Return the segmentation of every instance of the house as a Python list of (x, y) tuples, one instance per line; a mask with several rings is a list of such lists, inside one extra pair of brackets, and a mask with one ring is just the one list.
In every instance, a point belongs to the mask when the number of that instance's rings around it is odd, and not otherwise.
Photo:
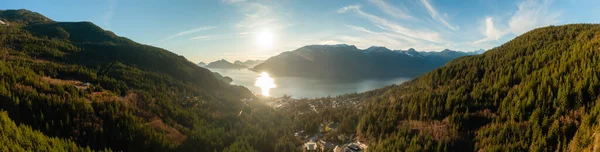
[(349, 143), (344, 145), (339, 146), (335, 146), (335, 149), (334, 147), (333, 152), (361, 152), (366, 151), (366, 146), (365, 144), (363, 148), (361, 145), (354, 143)]
[(349, 144), (347, 146), (348, 150), (349, 149), (357, 152), (362, 150), (362, 148), (361, 148), (357, 145), (353, 143)]
[(366, 150), (368, 148), (367, 144), (364, 143), (359, 141), (358, 139), (355, 144), (361, 148), (361, 149)]
[(317, 151), (317, 143), (312, 140), (310, 140), (310, 141), (304, 144), (304, 150), (305, 152), (310, 151)]
[(325, 151), (327, 149), (334, 148), (336, 145), (334, 143), (325, 141), (323, 140), (319, 140), (318, 145), (320, 147), (321, 151)]
[(9, 23), (4, 21), (0, 19), (0, 24), (2, 25), (9, 26)]

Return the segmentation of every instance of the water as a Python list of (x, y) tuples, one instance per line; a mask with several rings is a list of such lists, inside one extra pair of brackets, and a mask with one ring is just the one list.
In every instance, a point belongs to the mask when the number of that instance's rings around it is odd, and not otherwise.
[[(268, 90), (267, 95), (274, 97), (280, 97), (285, 94), (290, 95), (294, 98), (313, 98), (320, 97), (335, 96), (350, 93), (358, 92), (358, 93), (375, 89), (394, 84), (400, 84), (411, 79), (411, 78), (402, 77), (389, 79), (370, 79), (351, 81), (338, 81), (312, 78), (292, 77), (273, 77), (275, 87)], [(233, 80), (232, 84), (245, 86), (256, 94), (264, 94), (263, 90), (259, 87), (255, 85), (258, 77), (264, 77), (264, 74), (254, 72), (247, 69), (209, 69), (212, 71), (220, 73), (221, 75), (231, 77)]]

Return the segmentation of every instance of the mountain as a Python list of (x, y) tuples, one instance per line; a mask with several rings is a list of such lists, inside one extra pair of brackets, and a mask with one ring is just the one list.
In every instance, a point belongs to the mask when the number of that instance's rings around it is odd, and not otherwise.
[(246, 66), (237, 64), (234, 64), (224, 59), (223, 59), (216, 61), (212, 62), (205, 66), (206, 68), (223, 69), (243, 69), (247, 68)]
[(197, 65), (201, 67), (203, 67), (207, 66), (207, 64), (203, 62), (199, 62)]
[(234, 63), (234, 64), (241, 65), (248, 67), (253, 67), (265, 61), (261, 60), (247, 60), (243, 62), (238, 60), (237, 59)]
[(10, 24), (17, 25), (33, 24), (42, 23), (49, 23), (54, 22), (54, 21), (38, 13), (29, 11), (24, 9), (19, 9), (21, 10), (0, 10), (0, 18), (1, 20)]
[(229, 84), (230, 78), (221, 76), (197, 65), (178, 55), (163, 49), (138, 43), (105, 30), (90, 22), (59, 22), (51, 20), (37, 13), (26, 10), (1, 10), (0, 20), (10, 23), (10, 26), (0, 26), (0, 128), (0, 151), (79, 151), (102, 150), (127, 151), (291, 151), (298, 144), (286, 128), (277, 126), (286, 124), (288, 120), (281, 118), (281, 114), (259, 102), (252, 102), (259, 100), (246, 88)]
[[(599, 151), (600, 143), (599, 131), (600, 127), (600, 35), (600, 24), (571, 24), (573, 25), (553, 26), (534, 29), (482, 54), (458, 58), (441, 67), (400, 85), (395, 85), (362, 94), (348, 95), (336, 98), (326, 98), (307, 101), (312, 105), (301, 105), (306, 102), (297, 102), (290, 106), (311, 109), (293, 116), (302, 121), (297, 129), (309, 130), (324, 122), (335, 122), (346, 125), (344, 131), (323, 135), (327, 137), (344, 137), (340, 132), (349, 137), (358, 136), (358, 139), (369, 144), (369, 151)], [(350, 107), (340, 107), (337, 103), (354, 102)], [(330, 104), (324, 108), (314, 108)]]
[(311, 77), (338, 79), (386, 78), (403, 76), (410, 77), (417, 76), (443, 65), (448, 61), (455, 58), (468, 55), (462, 52), (447, 50), (439, 52), (418, 52), (413, 49), (402, 51), (393, 51), (383, 47), (371, 47), (364, 50), (360, 50), (354, 46), (342, 44), (343, 45), (313, 45), (305, 46), (290, 52), (284, 52), (267, 60), (251, 69), (254, 71), (266, 71), (273, 75), (278, 76)]
[(486, 50), (482, 49), (478, 49), (480, 50), (473, 51), (477, 54), (482, 54), (486, 52)]

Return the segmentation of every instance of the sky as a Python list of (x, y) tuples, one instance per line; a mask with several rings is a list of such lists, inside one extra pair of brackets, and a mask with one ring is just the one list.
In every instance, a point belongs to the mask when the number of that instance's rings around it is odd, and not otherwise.
[(596, 0), (171, 0), (28, 0), (7, 0), (0, 3), (0, 9), (26, 9), (40, 13), (56, 21), (90, 21), (105, 29), (138, 42), (163, 48), (183, 56), (193, 62), (209, 62), (221, 59), (232, 60), (265, 59), (286, 51), (292, 51), (305, 45), (322, 44), (351, 44), (363, 49), (373, 46), (383, 46), (393, 50), (406, 50), (412, 47), (419, 51), (439, 51), (446, 49), (461, 51), (471, 51), (496, 47), (528, 31), (540, 27), (576, 23), (600, 23), (600, 1)]

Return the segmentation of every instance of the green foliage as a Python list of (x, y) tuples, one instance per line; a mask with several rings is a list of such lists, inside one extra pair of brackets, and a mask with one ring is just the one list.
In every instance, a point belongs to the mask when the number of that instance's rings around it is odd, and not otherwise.
[[(579, 151), (598, 146), (599, 141), (595, 141), (594, 130), (598, 130), (598, 104), (600, 92), (600, 62), (600, 25), (574, 24), (575, 25), (553, 26), (535, 29), (481, 55), (463, 57), (450, 62), (445, 66), (424, 75), (402, 85), (393, 87), (386, 92), (366, 103), (358, 128), (359, 135), (371, 143), (376, 143), (374, 148), (401, 147), (394, 149), (382, 149), (382, 151), (413, 151), (563, 151), (568, 150)], [(435, 134), (434, 126), (448, 134)], [(409, 124), (409, 132), (400, 129)], [(426, 125), (417, 125), (406, 122), (420, 122)], [(414, 142), (418, 144), (405, 146)]]
[[(231, 85), (208, 70), (197, 66), (183, 57), (159, 48), (139, 44), (125, 38), (119, 37), (88, 22), (38, 22), (35, 16), (8, 18), (8, 22), (20, 22), (20, 26), (0, 26), (0, 97), (0, 109), (8, 112), (8, 118), (18, 124), (29, 126), (41, 136), (49, 136), (53, 140), (66, 142), (66, 151), (77, 150), (72, 147), (87, 147), (91, 150), (142, 151), (280, 151), (298, 143), (292, 140), (281, 140), (292, 135), (292, 130), (276, 127), (290, 122), (281, 118), (281, 114), (261, 103), (250, 91), (243, 87)], [(26, 143), (19, 142), (15, 147), (31, 148)], [(55, 144), (47, 145), (43, 141), (38, 147), (51, 147)], [(1, 130), (0, 133), (12, 134), (17, 132)], [(278, 141), (277, 147), (272, 141)]]
[(33, 130), (31, 127), (23, 125), (16, 125), (8, 116), (7, 111), (0, 111), (0, 151), (91, 151), (90, 147), (84, 148), (79, 146), (75, 143), (69, 140), (61, 140), (63, 139), (49, 137), (38, 131)]

